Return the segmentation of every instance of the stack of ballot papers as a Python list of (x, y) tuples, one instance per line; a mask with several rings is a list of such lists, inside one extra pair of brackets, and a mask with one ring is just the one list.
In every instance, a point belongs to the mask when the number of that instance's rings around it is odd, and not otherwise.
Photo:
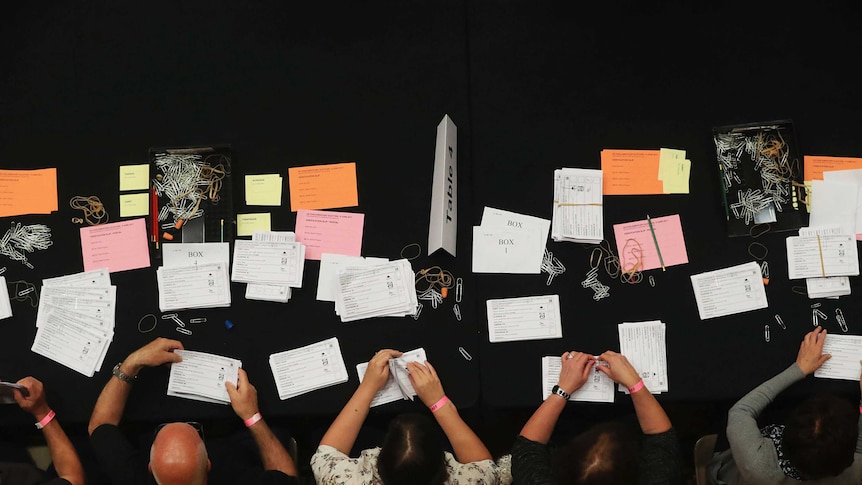
[[(620, 351), (637, 371), (651, 393), (658, 394), (668, 391), (668, 380), (666, 342), (666, 325), (660, 321), (645, 321), (647, 322), (623, 323), (618, 325), (620, 347)], [(628, 393), (628, 389), (620, 383), (619, 390)]]
[(760, 266), (755, 262), (743, 264), (690, 276), (701, 320), (739, 313), (767, 307), (768, 303)]
[(289, 242), (282, 240), (236, 240), (234, 244), (234, 253), (233, 268), (231, 274), (231, 281), (257, 284), (283, 286), (298, 288), (302, 286), (305, 256), (305, 245), (297, 242)]
[(829, 334), (825, 336), (822, 353), (832, 355), (814, 374), (816, 378), (823, 378), (838, 379), (859, 381), (862, 374), (862, 365), (860, 361), (862, 357), (862, 336)]
[(230, 306), (231, 301), (229, 272), (229, 243), (166, 243), (162, 245), (163, 257), (163, 265), (157, 269), (157, 280), (159, 291), (159, 307), (162, 312), (176, 310)]
[(602, 170), (563, 168), (554, 171), (554, 201), (551, 236), (554, 241), (564, 241), (597, 244), (603, 240), (603, 174)]
[(561, 316), (558, 295), (546, 295), (544, 296), (525, 297), (491, 300), (487, 300), (488, 330), (490, 343), (529, 340), (562, 338)]
[[(255, 283), (248, 283), (245, 295), (246, 299), (278, 302), (285, 303), (289, 301), (291, 294), (291, 288), (287, 285), (279, 285)], [(286, 231), (281, 232), (273, 231), (254, 231), (252, 235), (252, 241), (275, 242), (285, 242), (292, 243), (296, 242), (296, 237), (294, 232)]]
[(2, 284), (2, 289), (0, 289), (0, 320), (11, 317), (12, 313), (11, 305), (8, 288), (5, 277), (0, 275), (0, 284)]
[(242, 364), (240, 360), (197, 351), (183, 350), (175, 350), (182, 358), (181, 362), (171, 364), (167, 395), (189, 399), (221, 404), (230, 404), (230, 399), (224, 382), (230, 382), (236, 385), (238, 378), (238, 371)]
[[(424, 364), (427, 359), (425, 351), (422, 347), (404, 353), (399, 357), (390, 359), (389, 364), (390, 374), (386, 383), (376, 394), (371, 403), (371, 407), (377, 406), (400, 400), (414, 400), (414, 396), (417, 394), (410, 381), (407, 366), (408, 362), (416, 362)], [(367, 370), (368, 362), (364, 362), (356, 365), (357, 373), (361, 383)]]
[(89, 377), (100, 369), (114, 334), (116, 299), (116, 286), (111, 285), (110, 274), (107, 268), (43, 280), (36, 321), (37, 332), (31, 350)]
[(418, 304), (414, 276), (411, 264), (407, 259), (400, 259), (395, 261), (385, 262), (370, 266), (349, 266), (341, 268), (337, 271), (338, 284), (335, 296), (335, 310), (343, 323), (363, 319), (390, 316), (399, 317), (416, 315)]
[[(823, 276), (819, 277), (812, 277), (806, 278), (806, 286), (809, 299), (822, 298), (838, 298), (838, 297), (851, 294), (850, 280), (848, 276)], [(847, 234), (847, 228), (843, 228), (836, 226), (831, 227), (817, 227), (799, 228), (799, 236), (823, 236)]]
[(389, 262), (388, 258), (365, 257), (326, 253), (321, 253), (316, 300), (325, 301), (335, 302), (339, 287), (338, 272), (343, 269), (367, 267)]
[[(569, 401), (600, 402), (614, 403), (614, 382), (603, 372), (598, 369), (598, 365), (595, 365), (591, 371), (590, 376), (586, 383), (579, 389), (570, 395)], [(550, 396), (553, 386), (558, 384), (562, 366), (561, 358), (558, 356), (547, 356), (542, 358), (542, 398), (543, 400)]]
[(309, 392), (348, 381), (348, 376), (346, 368), (337, 338), (333, 337), (329, 339), (303, 347), (278, 353), (272, 354), (269, 359), (270, 364), (280, 399), (285, 400)]
[(548, 220), (493, 208), (485, 207), (480, 225), (473, 228), (473, 245), (472, 272), (477, 273), (494, 273), (537, 274), (541, 272), (541, 267), (551, 222)]

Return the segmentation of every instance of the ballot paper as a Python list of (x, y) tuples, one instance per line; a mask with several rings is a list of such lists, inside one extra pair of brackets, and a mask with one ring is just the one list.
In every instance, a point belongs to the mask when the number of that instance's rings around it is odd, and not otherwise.
[[(541, 235), (537, 232), (526, 232), (503, 231), (496, 229), (487, 229), (482, 226), (474, 226), (473, 234), (472, 272), (477, 273), (539, 274), (541, 270), (541, 260), (544, 251), (541, 247)], [(538, 265), (535, 255), (539, 254)]]
[(862, 357), (862, 336), (848, 335), (826, 334), (822, 353), (832, 355), (814, 374), (816, 378), (822, 378), (851, 380), (859, 381), (862, 373), (862, 365), (860, 361)]
[[(285, 303), (290, 300), (291, 292), (290, 286), (284, 285), (278, 285), (247, 283), (245, 299), (256, 300), (271, 301)], [(252, 241), (271, 242), (295, 242), (296, 238), (295, 233), (290, 231), (255, 231), (252, 235)]]
[(786, 241), (789, 279), (836, 276), (854, 276), (859, 275), (859, 265), (856, 238), (848, 234), (838, 235), (823, 235), (787, 237)]
[(381, 258), (352, 256), (338, 254), (322, 253), (321, 255), (316, 300), (335, 302), (338, 289), (338, 271), (345, 268), (368, 267), (388, 262), (389, 260), (385, 258)]
[(15, 383), (0, 381), (0, 404), (16, 404), (14, 396), (14, 390), (17, 389), (22, 393), (24, 397), (29, 397), (29, 390), (25, 386)]
[(418, 301), (415, 289), (414, 276), (410, 262), (404, 258), (394, 261), (367, 267), (348, 267), (338, 270), (338, 290), (336, 294), (336, 312), (340, 317), (342, 322), (347, 322), (375, 317), (392, 316), (402, 317), (416, 314)]
[[(834, 276), (828, 277), (806, 278), (806, 285), (807, 292), (810, 299), (821, 298), (835, 298), (851, 294), (850, 280), (848, 276)], [(817, 227), (799, 228), (799, 236), (806, 236), (840, 234), (847, 234), (846, 229), (836, 226), (825, 226), (821, 227)]]
[(603, 229), (603, 175), (601, 170), (566, 168), (554, 170), (554, 200), (551, 235), (553, 240), (597, 244), (604, 240)]
[[(660, 321), (648, 321), (644, 322), (623, 323), (618, 325), (620, 352), (637, 371), (651, 393), (658, 394), (668, 391), (667, 355), (666, 346), (666, 325)], [(628, 393), (628, 389), (620, 383), (619, 390)]]
[(701, 320), (745, 312), (767, 307), (768, 305), (760, 267), (755, 261), (744, 264), (690, 276)]
[[(406, 399), (412, 400), (416, 393), (412, 386), (406, 368), (407, 363), (412, 362), (418, 362), (424, 364), (427, 359), (424, 348), (419, 348), (404, 353), (398, 358), (390, 359), (389, 363), (390, 373), (386, 383), (376, 394), (371, 403), (371, 407)], [(356, 365), (358, 377), (361, 383), (367, 370), (369, 362), (365, 362)]]
[(280, 399), (285, 400), (306, 393), (348, 381), (348, 375), (337, 338), (333, 337), (329, 339), (303, 347), (277, 353), (271, 355), (269, 361)]
[[(570, 395), (569, 401), (598, 402), (614, 403), (614, 382), (608, 376), (598, 369), (598, 366), (594, 366), (587, 381), (582, 387)], [(547, 356), (542, 358), (542, 399), (545, 400), (550, 396), (553, 386), (558, 384), (562, 366), (561, 358), (558, 356)]]
[(106, 268), (87, 272), (74, 274), (43, 280), (36, 319), (36, 335), (31, 350), (89, 377), (101, 368), (109, 346), (113, 339), (116, 314), (116, 287), (111, 285), (109, 272)]
[[(474, 272), (498, 272), (502, 273), (519, 272), (540, 273), (541, 266), (551, 224), (550, 220), (489, 207), (485, 207), (480, 226), (483, 233), (496, 234), (501, 234), (499, 239), (506, 240), (505, 234), (512, 233), (520, 234), (525, 233), (530, 233), (530, 240), (536, 239), (538, 243), (528, 252), (521, 252), (521, 254), (510, 253), (507, 247), (498, 240), (496, 246), (502, 246), (503, 256), (508, 260), (496, 263), (494, 259), (497, 255), (487, 253), (488, 241), (477, 245), (474, 228)], [(520, 268), (526, 267), (529, 271), (494, 271), (476, 271), (477, 257), (481, 260), (479, 267), (488, 267), (494, 264), (500, 264)], [(495, 245), (492, 240), (490, 245), (493, 249)], [(525, 261), (519, 261), (518, 257), (522, 257)]]
[(488, 330), (490, 343), (513, 341), (562, 338), (561, 316), (558, 295), (524, 297), (492, 300), (487, 300)]
[(2, 289), (0, 289), (0, 320), (8, 318), (12, 316), (12, 312), (11, 305), (8, 288), (5, 277), (0, 275), (0, 284), (2, 284)]
[(157, 279), (159, 291), (159, 306), (162, 312), (167, 311), (198, 308), (227, 307), (231, 304), (230, 283), (228, 276), (228, 268), (226, 263), (211, 263), (196, 266), (160, 267), (157, 271)]
[(233, 267), (230, 280), (237, 282), (256, 283), (274, 285), (281, 285), (298, 288), (302, 287), (302, 281), (305, 257), (305, 247), (302, 243), (290, 242), (275, 242), (235, 240)]
[(224, 382), (230, 382), (236, 385), (238, 381), (238, 371), (242, 364), (241, 360), (197, 351), (185, 350), (173, 350), (183, 358), (181, 362), (171, 364), (171, 369), (168, 384), (167, 395), (182, 398), (221, 404), (230, 404), (230, 399)]
[[(834, 170), (822, 172), (823, 180), (829, 182), (836, 181), (842, 183), (850, 183), (855, 185), (857, 191), (856, 202), (856, 206), (851, 210), (855, 210), (855, 217), (854, 232), (857, 240), (862, 240), (862, 206), (862, 176), (862, 169), (853, 169), (851, 170)], [(828, 211), (831, 204), (827, 201), (824, 208), (824, 215), (828, 215)], [(816, 207), (816, 202), (811, 204)], [(813, 201), (810, 194), (809, 199)], [(813, 227), (816, 224), (810, 223)], [(848, 203), (847, 198), (844, 203)], [(812, 218), (814, 212), (812, 208)]]

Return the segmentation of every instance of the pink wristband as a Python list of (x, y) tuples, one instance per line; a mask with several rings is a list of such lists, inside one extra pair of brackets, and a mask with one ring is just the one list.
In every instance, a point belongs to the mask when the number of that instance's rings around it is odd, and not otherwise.
[(261, 414), (258, 412), (253, 415), (249, 418), (243, 421), (246, 427), (250, 427), (259, 422), (262, 418)]
[(35, 427), (40, 430), (46, 426), (54, 419), (56, 415), (54, 411), (50, 410), (39, 422), (35, 423)]
[(431, 406), (430, 407), (431, 412), (433, 413), (437, 411), (450, 401), (448, 397), (444, 395), (443, 397)]
[(642, 379), (640, 380), (633, 386), (628, 388), (629, 394), (633, 394), (639, 391), (645, 387), (644, 383)]

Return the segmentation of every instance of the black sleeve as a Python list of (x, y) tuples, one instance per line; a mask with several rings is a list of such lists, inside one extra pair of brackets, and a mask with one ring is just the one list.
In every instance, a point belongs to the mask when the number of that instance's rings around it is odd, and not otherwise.
[(256, 469), (244, 474), (238, 484), (247, 485), (299, 485), (299, 482), (296, 477), (290, 476), (280, 471), (274, 470), (268, 470)]
[(639, 459), (639, 485), (682, 484), (681, 471), (682, 467), (680, 445), (675, 430), (672, 428), (666, 432), (653, 435), (643, 435)]
[(115, 425), (103, 424), (93, 431), (90, 437), (91, 445), (104, 473), (108, 476), (112, 484), (119, 485), (155, 485), (155, 481), (147, 469), (148, 459), (148, 453), (137, 451), (123, 434)]
[(552, 482), (552, 476), (550, 454), (547, 445), (532, 441), (522, 436), (518, 436), (512, 448), (512, 471), (513, 483), (520, 485), (550, 485)]
[(42, 485), (70, 485), (72, 484), (65, 479), (61, 478), (55, 478), (43, 483)]

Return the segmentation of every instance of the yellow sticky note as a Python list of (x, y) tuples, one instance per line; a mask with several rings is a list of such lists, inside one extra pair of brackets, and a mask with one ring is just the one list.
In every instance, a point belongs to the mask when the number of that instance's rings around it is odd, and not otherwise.
[(126, 194), (120, 195), (120, 217), (145, 216), (149, 214), (149, 199), (150, 193), (144, 193)]
[(271, 217), (270, 213), (254, 213), (250, 214), (237, 214), (237, 236), (252, 236), (254, 231), (271, 231)]
[(690, 192), (689, 187), (691, 164), (690, 160), (681, 160), (674, 163), (668, 164), (673, 170), (668, 170), (666, 177), (663, 181), (664, 192), (668, 194), (687, 194)]
[(141, 165), (128, 165), (119, 167), (120, 180), (119, 187), (119, 191), (138, 190), (145, 190), (149, 189), (149, 164), (143, 164)]
[(274, 206), (280, 206), (282, 199), (282, 190), (283, 184), (282, 177), (278, 174), (265, 174), (261, 175), (245, 175), (245, 193), (247, 205)]

